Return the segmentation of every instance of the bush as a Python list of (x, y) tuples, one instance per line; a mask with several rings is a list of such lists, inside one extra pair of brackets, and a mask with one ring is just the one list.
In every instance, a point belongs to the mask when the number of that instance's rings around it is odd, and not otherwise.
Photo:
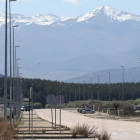
[(120, 106), (120, 102), (118, 101), (113, 101), (112, 106), (117, 110)]
[(134, 107), (129, 105), (129, 107), (128, 105), (125, 109), (125, 115), (130, 115), (128, 116), (132, 115), (135, 115), (135, 112)]
[(50, 108), (52, 106), (50, 104), (46, 104), (45, 107), (46, 108)]
[(110, 134), (105, 130), (104, 129), (100, 132), (97, 132), (97, 127), (93, 126), (93, 127), (88, 126), (90, 125), (85, 124), (81, 125), (77, 124), (76, 126), (71, 129), (70, 133), (71, 133), (73, 138), (76, 138), (77, 135), (81, 135), (87, 138), (90, 137), (94, 138), (95, 139), (96, 138), (100, 140), (110, 140), (111, 138), (111, 134)]
[(105, 130), (104, 129), (101, 133), (97, 132), (95, 136), (95, 138), (99, 139), (100, 140), (110, 140), (111, 136), (111, 134), (110, 134)]
[(12, 130), (11, 132), (10, 127), (10, 125), (8, 121), (1, 120), (0, 123), (0, 140), (13, 140), (14, 135), (14, 131)]
[(40, 103), (34, 103), (33, 106), (34, 109), (38, 109), (42, 108), (42, 104)]
[(134, 105), (140, 105), (140, 99), (136, 99), (134, 102)]
[(75, 136), (78, 135), (82, 135), (87, 138), (91, 135), (95, 135), (95, 132), (97, 128), (95, 126), (91, 127), (88, 125), (84, 123), (85, 124), (81, 125), (78, 124), (70, 130), (70, 134), (71, 133), (73, 138), (77, 137)]
[(23, 102), (23, 106), (29, 105), (29, 102)]

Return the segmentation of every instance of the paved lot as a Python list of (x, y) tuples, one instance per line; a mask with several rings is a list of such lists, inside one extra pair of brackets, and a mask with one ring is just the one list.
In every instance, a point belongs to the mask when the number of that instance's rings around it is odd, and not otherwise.
[[(67, 110), (62, 110), (62, 117), (61, 124), (66, 126), (71, 127), (75, 126), (77, 123), (81, 124), (85, 123), (91, 125), (89, 126), (94, 126), (98, 127), (98, 130), (101, 131), (103, 129), (105, 129), (112, 134), (112, 139), (110, 140), (140, 140), (140, 122), (137, 122), (114, 120), (101, 119), (88, 117), (76, 112)], [(47, 120), (51, 122), (51, 110), (49, 109), (37, 109), (33, 111), (35, 111), (37, 115), (43, 119)], [(57, 124), (59, 124), (59, 111), (57, 108)], [(54, 109), (53, 111), (53, 117), (54, 115)]]

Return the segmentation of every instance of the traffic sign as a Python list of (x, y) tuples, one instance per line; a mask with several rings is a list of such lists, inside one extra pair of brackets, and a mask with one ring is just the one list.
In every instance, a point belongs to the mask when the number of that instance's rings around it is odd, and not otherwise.
[(29, 98), (23, 98), (24, 103), (25, 102), (29, 102)]
[(64, 96), (62, 95), (57, 95), (56, 98), (56, 102), (57, 106), (59, 104), (64, 104), (65, 102)]
[(51, 94), (49, 94), (48, 96), (47, 94), (46, 101), (49, 105), (50, 104), (55, 104), (55, 95)]

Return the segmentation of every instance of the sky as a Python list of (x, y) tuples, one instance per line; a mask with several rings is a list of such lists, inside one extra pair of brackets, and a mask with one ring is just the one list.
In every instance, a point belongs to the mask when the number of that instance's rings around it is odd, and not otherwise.
[[(108, 6), (113, 8), (119, 10), (127, 12), (138, 15), (140, 15), (140, 0), (99, 0), (17, 0), (16, 2), (12, 2), (12, 13), (16, 13), (25, 15), (30, 16), (32, 16), (40, 14), (46, 14), (50, 13), (58, 16), (61, 17), (69, 18), (70, 17), (76, 17), (87, 13), (98, 7), (103, 6)], [(5, 1), (7, 0), (0, 0), (0, 12), (4, 12), (5, 10)]]

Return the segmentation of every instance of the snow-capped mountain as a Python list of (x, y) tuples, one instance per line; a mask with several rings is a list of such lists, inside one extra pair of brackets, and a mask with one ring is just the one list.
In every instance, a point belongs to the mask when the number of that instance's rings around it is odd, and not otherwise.
[(93, 17), (106, 16), (112, 20), (110, 21), (114, 20), (119, 21), (124, 21), (131, 20), (140, 21), (140, 16), (138, 16), (125, 12), (121, 12), (123, 11), (116, 10), (112, 8), (104, 6), (97, 8), (90, 12), (84, 15), (80, 16), (77, 20), (77, 22), (87, 21)]
[[(12, 17), (12, 21), (15, 23), (22, 23), (24, 25), (28, 25), (34, 22), (35, 24), (40, 25), (50, 25), (56, 23), (61, 26), (68, 25), (64, 23), (68, 23), (70, 20), (72, 21), (70, 25), (71, 25), (77, 22), (84, 22), (84, 21), (88, 23), (94, 18), (106, 16), (109, 18), (109, 21), (116, 21), (120, 22), (129, 20), (140, 21), (140, 16), (135, 15), (125, 12), (121, 12), (123, 11), (116, 10), (112, 8), (104, 6), (100, 7), (99, 7), (90, 12), (78, 17), (70, 18), (61, 18), (55, 15), (51, 14), (41, 15), (37, 15), (32, 17), (26, 16), (19, 14), (13, 14)], [(4, 19), (5, 14), (2, 12), (0, 12), (0, 26), (4, 25), (5, 20)]]
[[(140, 62), (137, 58), (139, 57), (140, 45), (140, 16), (131, 14), (126, 12), (119, 11), (109, 7), (102, 6), (86, 14), (77, 17), (69, 18), (61, 18), (55, 15), (50, 14), (33, 16), (33, 17), (21, 15), (22, 14), (12, 14), (12, 25), (18, 23), (19, 27), (15, 29), (15, 44), (22, 46), (17, 49), (17, 54), (21, 59), (19, 64), (21, 65), (23, 75), (29, 77), (33, 77), (49, 79), (56, 80), (62, 80), (69, 79), (74, 77), (81, 76), (85, 74), (97, 71), (107, 69), (117, 69), (122, 65), (128, 68), (139, 66)], [(0, 12), (0, 47), (4, 45), (4, 25), (5, 21), (4, 13)], [(4, 52), (4, 47), (2, 47), (0, 53), (0, 65), (3, 66)], [(0, 67), (0, 72), (1, 74), (4, 68)]]
[[(18, 23), (22, 24), (22, 26), (28, 25), (34, 22), (35, 24), (40, 25), (49, 25), (59, 20), (60, 20), (60, 18), (52, 14), (41, 15), (37, 15), (32, 17), (26, 16), (19, 14), (12, 14), (12, 22), (17, 24)], [(5, 14), (1, 12), (0, 15), (0, 25), (2, 26), (5, 22)], [(9, 14), (8, 16), (8, 23), (9, 21)]]

